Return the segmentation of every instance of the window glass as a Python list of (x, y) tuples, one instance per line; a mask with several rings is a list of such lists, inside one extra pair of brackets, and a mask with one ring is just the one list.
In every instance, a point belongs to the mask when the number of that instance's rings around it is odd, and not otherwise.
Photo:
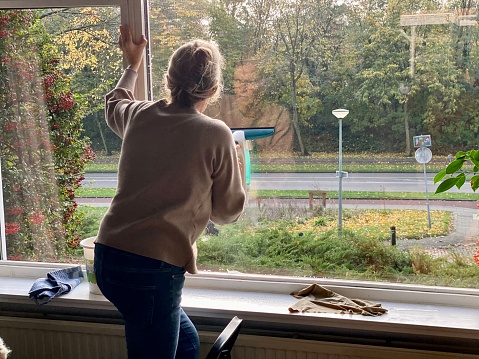
[(107, 132), (104, 122), (103, 103), (104, 94), (111, 88), (121, 74), (121, 55), (117, 47), (118, 27), (120, 23), (119, 7), (105, 7), (28, 9), (20, 10), (0, 10), (0, 77), (2, 84), (0, 92), (1, 113), (0, 132), (1, 169), (3, 188), (3, 210), (4, 230), (2, 234), (2, 259), (30, 261), (65, 262), (77, 261), (81, 250), (78, 245), (88, 221), (76, 201), (75, 195), (84, 177), (85, 165), (94, 158), (93, 143), (101, 142), (106, 148), (110, 142), (118, 144), (118, 139)]
[[(220, 227), (211, 225), (199, 240), (199, 268), (206, 270), (348, 278), (453, 286), (476, 287), (478, 270), (473, 258), (476, 238), (465, 229), (464, 238), (453, 243), (442, 237), (457, 225), (457, 212), (424, 204), (427, 197), (435, 200), (432, 176), (447, 164), (447, 155), (462, 149), (476, 146), (474, 123), (477, 65), (477, 26), (463, 26), (469, 21), (475, 22), (476, 9), (460, 9), (455, 2), (384, 2), (373, 5), (366, 1), (230, 1), (192, 1), (152, 0), (149, 4), (154, 98), (162, 97), (162, 77), (170, 54), (179, 44), (198, 37), (218, 42), (225, 59), (224, 93), (220, 101), (208, 107), (206, 114), (224, 121), (231, 127), (275, 127), (275, 136), (249, 142), (252, 169), (248, 205), (239, 223)], [(425, 183), (422, 164), (415, 160), (413, 136), (431, 134), (434, 160), (428, 164)], [(400, 210), (385, 199), (389, 197), (422, 200), (416, 210)], [(364, 196), (367, 191), (376, 201), (367, 212), (351, 199)], [(422, 25), (412, 28), (401, 15), (421, 14), (411, 21), (419, 21)], [(475, 202), (468, 202), (465, 218), (473, 223)], [(350, 113), (339, 121), (331, 112), (342, 107)], [(457, 19), (453, 24), (438, 21), (446, 12)], [(427, 23), (431, 13), (436, 14), (434, 23)], [(464, 185), (461, 192), (472, 194), (471, 189)], [(415, 183), (405, 189), (399, 183)], [(338, 177), (339, 165), (346, 174)], [(364, 175), (369, 171), (383, 174)], [(356, 177), (366, 178), (358, 183)]]
[[(171, 53), (184, 42), (198, 37), (218, 42), (225, 59), (223, 97), (205, 111), (207, 115), (225, 121), (231, 128), (274, 127), (274, 136), (246, 141), (251, 163), (247, 207), (238, 223), (221, 227), (211, 224), (198, 240), (200, 269), (205, 271), (240, 272), (370, 280), (477, 288), (479, 270), (474, 260), (476, 235), (465, 227), (452, 243), (446, 233), (461, 226), (457, 216), (473, 223), (474, 198), (468, 183), (452, 192), (470, 201), (455, 205), (464, 209), (462, 214), (448, 206), (426, 206), (425, 199), (436, 200), (431, 175), (445, 167), (457, 151), (475, 148), (477, 142), (476, 89), (479, 78), (476, 9), (458, 7), (457, 2), (382, 2), (374, 5), (366, 1), (150, 0), (148, 11), (149, 38), (153, 99), (164, 97), (162, 79)], [(116, 169), (121, 142), (104, 124), (103, 97), (121, 76), (121, 55), (116, 45), (121, 12), (117, 6), (20, 10), (0, 10), (0, 138), (3, 191), (3, 256), (11, 260), (77, 262), (83, 257), (78, 241), (94, 234), (109, 201), (92, 199), (100, 206), (87, 206), (85, 197), (109, 197), (114, 193)], [(423, 166), (414, 158), (418, 136), (431, 135), (432, 161)], [(399, 209), (386, 198), (422, 199), (416, 210)], [(336, 109), (348, 109), (347, 116), (339, 120), (331, 113)], [(112, 172), (104, 182), (90, 171)], [(364, 206), (353, 198), (373, 198), (375, 202)]]

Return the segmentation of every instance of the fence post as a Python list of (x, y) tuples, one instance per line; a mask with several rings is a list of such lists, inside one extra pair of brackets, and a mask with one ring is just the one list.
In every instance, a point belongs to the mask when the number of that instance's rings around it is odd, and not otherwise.
[(395, 226), (391, 226), (390, 228), (391, 236), (391, 245), (394, 246), (396, 245), (396, 228)]

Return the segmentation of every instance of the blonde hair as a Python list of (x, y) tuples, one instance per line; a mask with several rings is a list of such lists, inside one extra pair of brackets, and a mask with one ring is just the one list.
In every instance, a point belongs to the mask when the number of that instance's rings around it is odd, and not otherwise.
[(170, 57), (168, 69), (165, 75), (165, 88), (169, 95), (168, 102), (177, 103), (184, 107), (193, 107), (195, 103), (208, 98), (210, 102), (214, 102), (219, 98), (223, 88), (222, 72), (224, 61), (218, 47), (214, 44), (210, 42), (198, 39), (189, 42), (179, 47)]

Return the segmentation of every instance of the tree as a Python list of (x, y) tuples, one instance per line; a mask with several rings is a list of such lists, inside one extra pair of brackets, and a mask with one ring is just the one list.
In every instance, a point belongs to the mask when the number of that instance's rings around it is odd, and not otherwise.
[(48, 32), (63, 54), (61, 64), (62, 68), (71, 75), (72, 79), (71, 85), (74, 92), (81, 95), (81, 102), (85, 107), (85, 116), (83, 120), (87, 135), (91, 139), (93, 148), (97, 150), (103, 149), (106, 155), (111, 155), (111, 150), (119, 150), (122, 141), (109, 129), (104, 120), (104, 97), (114, 86), (121, 74), (122, 66), (122, 57), (117, 43), (120, 18), (119, 10), (115, 7), (101, 7), (95, 8), (87, 7), (79, 9), (74, 8), (46, 10), (42, 12), (41, 18)]
[[(269, 88), (272, 95), (275, 95), (278, 101), (289, 108), (292, 113), (292, 124), (302, 156), (308, 154), (303, 142), (301, 127), (301, 121), (306, 122), (309, 118), (300, 119), (298, 108), (300, 101), (298, 101), (298, 88), (300, 79), (302, 84), (307, 85), (303, 89), (313, 90), (314, 88), (306, 72), (306, 62), (314, 58), (313, 54), (319, 43), (327, 37), (325, 32), (327, 25), (331, 20), (331, 5), (329, 1), (312, 1), (308, 0), (292, 1), (287, 0), (283, 1), (277, 0), (274, 4), (274, 9), (271, 13), (276, 15), (273, 19), (274, 31), (272, 45), (269, 50), (269, 64), (265, 72), (270, 76), (271, 80)], [(284, 96), (284, 90), (289, 91), (288, 100)], [(314, 108), (318, 109), (321, 107), (321, 103), (317, 103)], [(316, 97), (310, 92), (311, 97)], [(309, 110), (303, 113), (310, 113)]]
[(152, 0), (150, 3), (150, 28), (155, 30), (151, 32), (150, 44), (152, 55), (153, 94), (155, 98), (160, 97), (164, 95), (163, 82), (163, 70), (167, 68), (169, 58), (175, 49), (186, 42), (196, 38), (209, 39), (208, 28), (207, 0), (189, 0), (185, 1), (163, 0)]
[[(346, 20), (334, 59), (329, 68), (329, 74), (326, 86), (328, 100), (323, 100), (329, 112), (332, 104), (347, 107), (354, 116), (349, 116), (346, 138), (356, 145), (355, 150), (391, 150), (398, 151), (401, 147), (406, 154), (410, 154), (411, 134), (428, 133), (434, 121), (430, 110), (437, 108), (434, 116), (449, 117), (457, 106), (457, 100), (460, 95), (457, 69), (451, 57), (452, 52), (448, 43), (450, 36), (447, 26), (420, 26), (416, 29), (417, 33), (416, 55), (414, 59), (415, 70), (412, 78), (409, 57), (410, 43), (403, 34), (399, 19), (402, 14), (437, 10), (440, 5), (432, 1), (377, 1), (365, 0), (350, 5), (343, 12)], [(409, 90), (401, 93), (402, 84)]]
[(209, 31), (212, 37), (219, 45), (226, 64), (223, 74), (225, 92), (234, 93), (234, 84), (233, 86), (235, 68), (244, 62), (251, 51), (250, 31), (246, 22), (242, 21), (247, 11), (244, 7), (242, 2), (227, 0), (229, 1), (220, 1), (216, 0), (211, 2), (209, 9)]
[(272, 31), (273, 8), (274, 2), (267, 0), (246, 0), (247, 16), (244, 21), (248, 24), (248, 28), (252, 32), (248, 39), (251, 43), (252, 52), (255, 53), (266, 47), (270, 38), (269, 35)]
[[(408, 43), (401, 33), (399, 25), (399, 14), (388, 10), (388, 3), (366, 1), (358, 3), (358, 7), (352, 8), (348, 14), (349, 25), (347, 31), (344, 49), (349, 53), (340, 54), (354, 63), (353, 70), (348, 72), (346, 81), (348, 85), (347, 94), (343, 96), (354, 116), (350, 116), (350, 130), (356, 133), (362, 133), (361, 139), (357, 139), (353, 142), (361, 142), (370, 149), (379, 148), (398, 150), (396, 143), (404, 143), (406, 155), (410, 154), (409, 118), (411, 117), (404, 104), (405, 114), (401, 113), (403, 108), (400, 104), (411, 98), (400, 93), (401, 82), (411, 85), (405, 80), (408, 70)], [(400, 132), (407, 141), (401, 141)], [(347, 66), (341, 63), (342, 68)], [(399, 126), (402, 120), (403, 126)], [(387, 137), (382, 135), (388, 133)]]

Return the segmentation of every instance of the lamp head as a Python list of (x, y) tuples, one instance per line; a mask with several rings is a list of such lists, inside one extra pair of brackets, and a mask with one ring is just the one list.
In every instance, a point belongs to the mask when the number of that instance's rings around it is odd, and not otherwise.
[(336, 118), (341, 119), (345, 117), (349, 114), (349, 110), (343, 109), (335, 109), (337, 110), (333, 110), (332, 113)]

